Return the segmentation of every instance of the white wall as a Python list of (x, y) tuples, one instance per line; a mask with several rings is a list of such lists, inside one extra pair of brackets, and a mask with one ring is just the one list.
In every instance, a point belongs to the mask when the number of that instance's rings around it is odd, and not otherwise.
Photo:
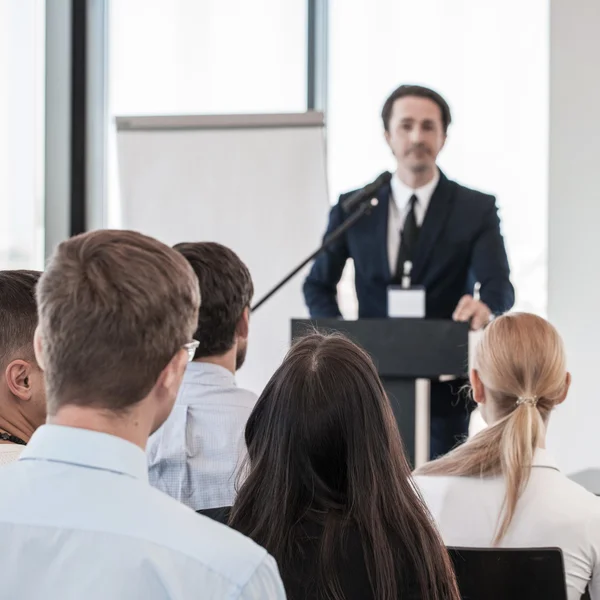
[(550, 427), (549, 446), (565, 471), (570, 472), (590, 467), (600, 467), (600, 353), (597, 348), (600, 337), (600, 274), (597, 269), (600, 256), (600, 197), (598, 173), (600, 162), (600, 4), (597, 0), (551, 0), (550, 126), (548, 308), (549, 318), (557, 327), (565, 340), (573, 383), (572, 392), (564, 405), (558, 408)]

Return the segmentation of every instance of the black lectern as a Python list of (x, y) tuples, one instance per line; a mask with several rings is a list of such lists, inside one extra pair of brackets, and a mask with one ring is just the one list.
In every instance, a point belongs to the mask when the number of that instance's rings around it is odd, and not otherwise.
[(317, 329), (324, 332), (341, 332), (357, 343), (369, 353), (373, 359), (390, 400), (411, 465), (415, 464), (415, 450), (426, 441), (428, 453), (429, 425), (429, 396), (425, 390), (425, 398), (419, 398), (419, 403), (426, 402), (426, 408), (424, 413), (426, 422), (421, 418), (421, 426), (426, 432), (427, 440), (418, 440), (419, 432), (416, 427), (418, 379), (438, 380), (441, 376), (464, 376), (468, 371), (468, 343), (469, 327), (467, 323), (458, 323), (446, 320), (408, 319), (364, 319), (352, 321), (334, 319), (292, 320), (292, 338), (294, 339)]

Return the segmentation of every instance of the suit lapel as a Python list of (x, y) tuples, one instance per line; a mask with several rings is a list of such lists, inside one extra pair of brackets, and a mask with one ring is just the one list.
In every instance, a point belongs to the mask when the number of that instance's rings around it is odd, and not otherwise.
[(447, 179), (444, 174), (440, 172), (440, 180), (431, 198), (421, 229), (417, 245), (412, 274), (413, 281), (419, 281), (429, 258), (431, 252), (443, 228), (452, 205), (454, 196), (455, 184)]
[(391, 191), (391, 187), (389, 183), (380, 188), (377, 194), (378, 204), (373, 211), (369, 218), (373, 220), (377, 246), (377, 261), (379, 262), (386, 281), (391, 280), (388, 251), (388, 228), (389, 206)]

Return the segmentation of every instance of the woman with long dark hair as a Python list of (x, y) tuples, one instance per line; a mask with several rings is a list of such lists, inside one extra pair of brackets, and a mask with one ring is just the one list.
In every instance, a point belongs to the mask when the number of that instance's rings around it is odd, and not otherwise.
[(297, 342), (267, 385), (248, 421), (245, 432), (249, 463), (229, 524), (262, 545), (276, 558), (290, 600), (412, 599), (433, 600), (458, 600), (459, 596), (450, 560), (430, 517), (413, 484), (392, 410), (369, 355), (340, 335), (326, 336), (314, 333)]

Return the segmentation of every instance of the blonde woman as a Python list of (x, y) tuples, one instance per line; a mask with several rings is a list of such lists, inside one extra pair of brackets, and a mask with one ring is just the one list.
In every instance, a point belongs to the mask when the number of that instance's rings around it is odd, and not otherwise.
[(546, 429), (552, 409), (566, 399), (571, 379), (567, 371), (563, 343), (556, 329), (543, 318), (523, 313), (501, 316), (487, 327), (477, 351), (471, 377), (472, 393), (489, 427), (447, 455), (420, 468), (415, 474), (418, 485), (447, 545), (470, 547), (560, 547), (563, 551), (569, 600), (579, 600), (588, 585), (592, 600), (600, 600), (600, 500), (562, 474), (545, 448)]

